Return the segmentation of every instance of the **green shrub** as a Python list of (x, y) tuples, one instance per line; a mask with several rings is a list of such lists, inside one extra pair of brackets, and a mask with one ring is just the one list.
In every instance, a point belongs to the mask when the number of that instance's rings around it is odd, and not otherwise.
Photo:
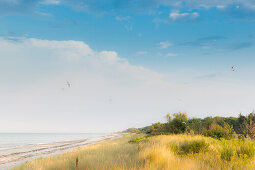
[(184, 154), (195, 153), (199, 153), (199, 152), (208, 148), (208, 144), (203, 140), (195, 140), (191, 142), (184, 142), (184, 143), (180, 145), (180, 152), (182, 152)]
[(175, 144), (170, 144), (167, 146), (169, 146), (171, 150), (175, 153), (179, 153), (179, 146)]
[(218, 139), (225, 138), (227, 135), (223, 130), (219, 129), (215, 129), (211, 130), (207, 130), (205, 133), (205, 137), (206, 136)]
[(136, 143), (146, 142), (149, 140), (143, 137), (140, 138), (134, 138), (130, 140), (129, 139), (129, 143), (133, 144)]
[(183, 120), (179, 118), (174, 118), (172, 121), (168, 122), (167, 127), (168, 125), (168, 132), (176, 134), (179, 134), (184, 133), (187, 127), (187, 123)]
[(223, 139), (221, 138), (228, 139), (232, 139), (234, 136), (234, 132), (232, 128), (228, 124), (224, 124), (224, 127), (222, 127), (219, 125), (215, 123), (212, 123), (209, 128), (209, 130), (208, 130), (203, 134), (206, 136), (212, 137), (218, 139)]
[(184, 154), (193, 154), (198, 153), (207, 149), (209, 145), (203, 140), (196, 140), (192, 141), (186, 141), (178, 146), (179, 145), (173, 144), (169, 144), (169, 148), (170, 147), (173, 152), (174, 150), (174, 152), (182, 155), (182, 154), (186, 155)]

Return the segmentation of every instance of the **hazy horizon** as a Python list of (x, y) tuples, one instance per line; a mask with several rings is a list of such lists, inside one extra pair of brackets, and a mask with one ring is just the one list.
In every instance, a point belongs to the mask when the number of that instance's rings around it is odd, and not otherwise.
[(102, 0), (36, 0), (32, 1), (18, 0), (0, 0), (0, 104), (0, 132), (50, 132), (77, 133), (114, 132), (133, 127), (143, 127), (159, 121), (165, 121), (164, 116), (168, 113), (187, 112), (188, 117), (225, 116), (232, 116), (237, 117), (239, 113), (248, 114), (254, 110), (255, 82), (253, 76), (255, 72), (255, 50), (254, 46), (255, 38), (255, 2), (249, 0), (237, 1), (183, 0), (179, 1), (173, 0), (112, 0), (108, 1)]

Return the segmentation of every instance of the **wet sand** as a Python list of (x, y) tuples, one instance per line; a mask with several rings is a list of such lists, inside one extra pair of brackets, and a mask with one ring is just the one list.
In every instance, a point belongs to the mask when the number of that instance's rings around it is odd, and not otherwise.
[(59, 142), (47, 144), (33, 145), (22, 146), (5, 149), (0, 150), (0, 170), (5, 170), (13, 168), (27, 161), (29, 161), (42, 157), (46, 157), (50, 156), (57, 155), (67, 152), (80, 147), (88, 146), (88, 145), (103, 141), (109, 140), (117, 138), (121, 136), (121, 134), (115, 133), (117, 134), (113, 134), (105, 136), (94, 138), (93, 138), (78, 140)]

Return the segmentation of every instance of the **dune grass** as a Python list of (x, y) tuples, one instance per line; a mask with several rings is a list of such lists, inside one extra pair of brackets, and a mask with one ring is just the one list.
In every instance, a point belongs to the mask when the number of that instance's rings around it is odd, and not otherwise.
[(77, 169), (82, 170), (98, 170), (121, 169), (139, 170), (172, 169), (184, 170), (187, 169), (255, 169), (255, 160), (254, 156), (255, 152), (255, 142), (251, 140), (242, 140), (238, 139), (226, 140), (219, 140), (207, 137), (196, 135), (197, 136), (179, 135), (163, 135), (150, 137), (146, 138), (145, 135), (139, 134), (129, 134), (117, 139), (100, 143), (83, 148), (78, 149), (58, 156), (38, 159), (24, 164), (19, 167), (15, 168), (15, 170), (58, 170), (62, 169), (71, 170), (75, 170), (76, 158), (78, 156), (79, 161)]

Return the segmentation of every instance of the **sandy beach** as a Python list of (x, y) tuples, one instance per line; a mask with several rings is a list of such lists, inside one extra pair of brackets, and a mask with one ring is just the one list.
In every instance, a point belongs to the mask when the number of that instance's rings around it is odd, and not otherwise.
[(33, 145), (14, 147), (0, 150), (0, 170), (4, 170), (13, 168), (27, 161), (29, 161), (42, 157), (46, 157), (50, 156), (57, 155), (67, 152), (80, 147), (88, 146), (88, 145), (103, 141), (109, 140), (117, 138), (121, 136), (121, 134), (115, 133), (117, 134), (112, 134), (105, 136), (95, 138), (91, 138), (79, 140), (66, 141), (47, 144)]

